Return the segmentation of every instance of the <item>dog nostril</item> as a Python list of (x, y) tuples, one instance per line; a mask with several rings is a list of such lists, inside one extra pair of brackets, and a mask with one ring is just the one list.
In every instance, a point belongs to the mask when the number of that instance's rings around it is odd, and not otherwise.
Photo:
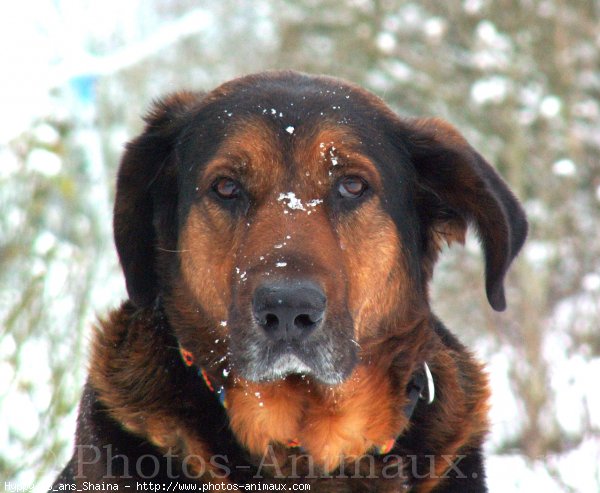
[(316, 325), (316, 321), (313, 321), (311, 318), (308, 314), (302, 314), (297, 316), (294, 320), (294, 324), (297, 328), (302, 329), (312, 329)]
[(268, 331), (274, 331), (278, 328), (279, 324), (279, 320), (277, 316), (273, 314), (270, 313), (265, 316), (265, 321), (263, 325), (264, 329)]

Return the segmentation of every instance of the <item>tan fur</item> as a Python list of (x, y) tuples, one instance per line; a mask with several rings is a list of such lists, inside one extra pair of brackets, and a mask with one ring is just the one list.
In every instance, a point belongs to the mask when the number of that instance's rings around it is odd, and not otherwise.
[(376, 367), (358, 366), (346, 383), (339, 388), (324, 389), (318, 394), (311, 395), (309, 403), (304, 415), (304, 425), (299, 436), (304, 447), (327, 472), (335, 469), (341, 461), (359, 457), (395, 438), (406, 424), (406, 419), (397, 409), (398, 398), (394, 394), (387, 376)]
[[(381, 212), (381, 206), (374, 200), (338, 228), (339, 240), (342, 246), (341, 253), (350, 280), (349, 285), (348, 303), (355, 323), (356, 337), (358, 341), (372, 336), (382, 320), (393, 313), (397, 320), (409, 320), (413, 314), (409, 310), (416, 306), (409, 302), (412, 296), (410, 279), (402, 262), (403, 256), (398, 231), (389, 217)], [(398, 311), (398, 299), (405, 299), (407, 312), (403, 313)]]
[(328, 472), (338, 466), (340, 459), (358, 457), (396, 437), (406, 423), (406, 419), (398, 413), (395, 405), (397, 401), (384, 373), (374, 367), (359, 366), (347, 382), (338, 388), (329, 388), (313, 384), (309, 379), (260, 384), (240, 380), (228, 393), (227, 404), (232, 428), (245, 447), (256, 455), (263, 455), (270, 443), (285, 444), (297, 439), (305, 451), (313, 457), (319, 467)]
[(227, 390), (227, 409), (232, 429), (240, 441), (252, 453), (260, 456), (265, 453), (267, 446), (271, 443), (285, 444), (299, 436), (306, 398), (302, 389), (288, 380), (273, 383), (259, 384), (238, 378), (233, 387)]

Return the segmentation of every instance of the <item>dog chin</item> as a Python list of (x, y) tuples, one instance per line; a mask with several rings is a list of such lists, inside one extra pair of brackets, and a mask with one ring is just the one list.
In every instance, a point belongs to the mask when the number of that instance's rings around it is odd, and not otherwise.
[(247, 379), (259, 382), (270, 382), (284, 379), (291, 375), (309, 376), (322, 383), (328, 385), (337, 385), (343, 382), (344, 377), (336, 372), (320, 371), (303, 362), (299, 357), (292, 353), (282, 354), (272, 365), (260, 369), (263, 371), (255, 371), (250, 375), (246, 376)]
[(304, 375), (313, 373), (313, 370), (294, 354), (284, 354), (277, 359), (269, 371), (274, 377), (274, 379), (278, 379), (283, 378), (291, 374), (297, 374)]

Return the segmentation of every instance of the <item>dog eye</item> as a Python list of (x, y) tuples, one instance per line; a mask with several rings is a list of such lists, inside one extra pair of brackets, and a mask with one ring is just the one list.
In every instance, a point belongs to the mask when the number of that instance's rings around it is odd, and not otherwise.
[(361, 197), (365, 191), (368, 187), (367, 183), (361, 178), (356, 176), (346, 176), (339, 181), (338, 186), (338, 192), (342, 197), (351, 199)]
[(230, 178), (222, 177), (216, 180), (213, 184), (212, 188), (218, 197), (225, 200), (234, 199), (239, 197), (241, 192), (241, 187), (238, 182)]

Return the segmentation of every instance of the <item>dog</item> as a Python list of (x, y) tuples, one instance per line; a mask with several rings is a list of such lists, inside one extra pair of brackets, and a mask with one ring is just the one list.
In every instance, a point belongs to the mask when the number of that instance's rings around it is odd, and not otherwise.
[(99, 323), (94, 333), (88, 379), (81, 398), (73, 456), (54, 484), (54, 490), (131, 488), (216, 490), (301, 488), (322, 492), (412, 491), (417, 492), (487, 492), (482, 446), (488, 430), (488, 383), (483, 367), (430, 310), (428, 287), (438, 255), (444, 244), (463, 243), (468, 225), (475, 228), (485, 257), (485, 290), (493, 310), (505, 310), (504, 276), (527, 236), (527, 221), (521, 206), (502, 179), (450, 124), (435, 118), (400, 118), (379, 98), (356, 85), (334, 78), (283, 71), (244, 76), (223, 84), (211, 92), (179, 92), (156, 102), (146, 118), (143, 132), (127, 145), (118, 173), (114, 214), (114, 238), (130, 299)]

